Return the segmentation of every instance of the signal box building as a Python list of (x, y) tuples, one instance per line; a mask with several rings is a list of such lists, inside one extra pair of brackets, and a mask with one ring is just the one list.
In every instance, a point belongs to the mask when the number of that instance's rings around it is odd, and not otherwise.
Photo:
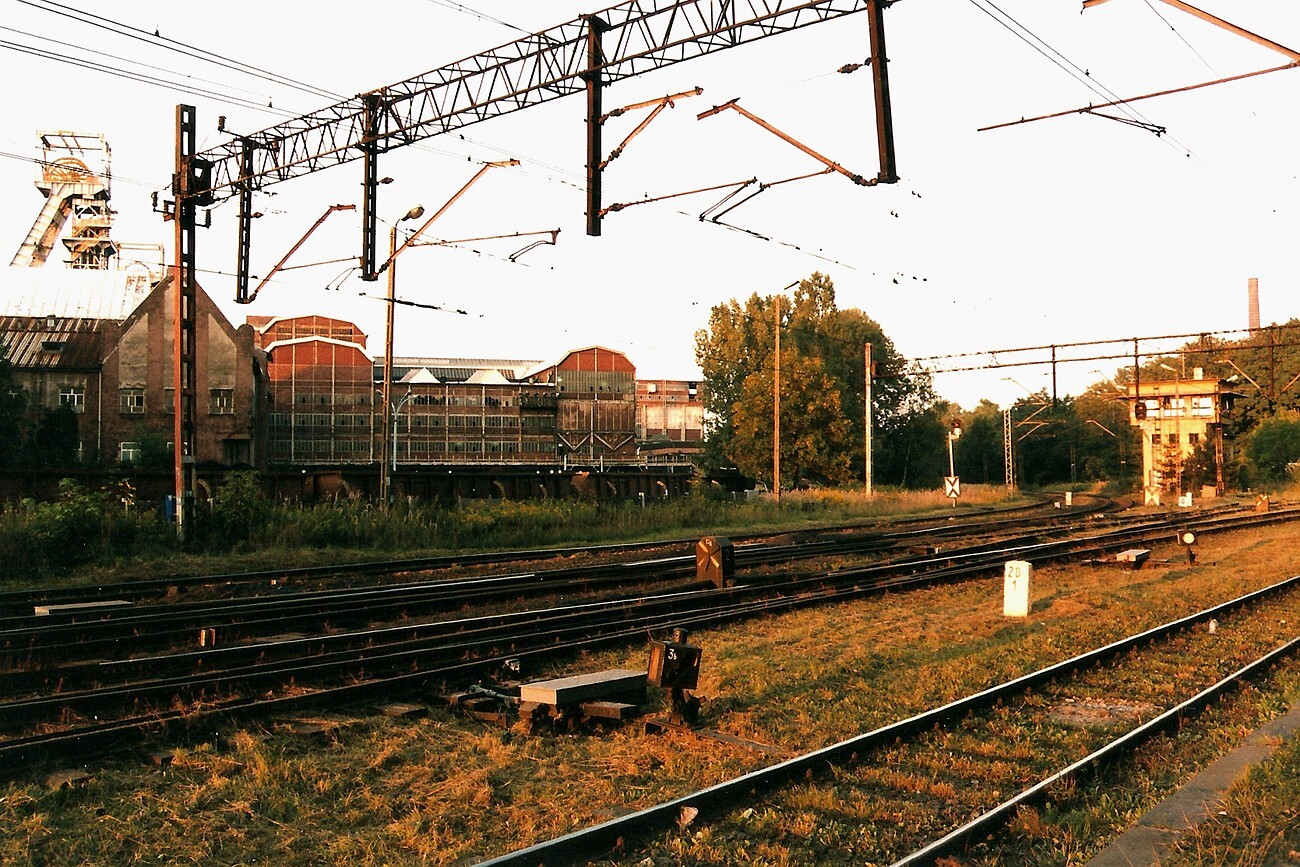
[[(1199, 446), (1213, 449), (1220, 469), (1223, 461), (1223, 424), (1231, 414), (1234, 400), (1242, 395), (1231, 390), (1230, 384), (1222, 380), (1204, 378), (1202, 368), (1195, 368), (1191, 379), (1143, 380), (1136, 386), (1129, 384), (1130, 424), (1142, 430), (1143, 476), (1147, 489), (1183, 493), (1182, 472), (1184, 463)], [(1221, 469), (1217, 487), (1222, 491)]]

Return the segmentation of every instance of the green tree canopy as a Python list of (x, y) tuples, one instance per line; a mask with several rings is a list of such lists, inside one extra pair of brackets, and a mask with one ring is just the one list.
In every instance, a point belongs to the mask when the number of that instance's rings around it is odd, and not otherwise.
[[(907, 439), (913, 416), (926, 412), (935, 401), (928, 377), (908, 377), (904, 362), (878, 324), (859, 309), (838, 309), (832, 280), (818, 272), (800, 282), (791, 299), (780, 300), (781, 356), (781, 432), (783, 484), (814, 481), (844, 484), (863, 477), (865, 346), (870, 342), (875, 370), (872, 399), (875, 475), (881, 483), (903, 483), (913, 462), (892, 459), (899, 448), (909, 455), (922, 444)], [(716, 464), (731, 463), (748, 476), (771, 480), (773, 451), (773, 388), (778, 298), (753, 294), (742, 304), (734, 299), (712, 308), (708, 327), (696, 333), (696, 356), (704, 374), (704, 398), (711, 460)]]
[(1246, 448), (1247, 455), (1262, 479), (1271, 482), (1285, 481), (1290, 478), (1289, 464), (1300, 460), (1300, 421), (1293, 417), (1280, 417), (1265, 420), (1258, 424), (1249, 439)]

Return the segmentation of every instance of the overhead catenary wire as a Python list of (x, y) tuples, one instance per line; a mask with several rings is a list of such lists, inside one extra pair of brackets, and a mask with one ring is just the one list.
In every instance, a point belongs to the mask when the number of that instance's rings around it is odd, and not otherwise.
[[(24, 155), (6, 151), (0, 151), (0, 158), (11, 159), (30, 163), (43, 168), (55, 166), (56, 164), (38, 157)], [(125, 183), (149, 189), (156, 187), (156, 183), (122, 176), (115, 172), (112, 177), (113, 183)], [(66, 171), (68, 166), (58, 164), (59, 168)]]
[[(1113, 105), (1132, 119), (1134, 125), (1155, 133), (1161, 140), (1190, 158), (1194, 158), (1207, 168), (1212, 168), (1188, 146), (1169, 134), (1165, 128), (1132, 107), (1127, 100), (1096, 80), (1089, 69), (1079, 66), (1012, 16), (1004, 11), (990, 0), (967, 0), (970, 4), (983, 12), (1045, 58), (1109, 104)], [(1093, 112), (1094, 116), (1112, 118)]]
[[(6, 40), (0, 40), (0, 48), (34, 56), (159, 87), (175, 90), (192, 95), (205, 96), (252, 109), (275, 111), (249, 99), (178, 82), (171, 81), (144, 73), (136, 72), (93, 61), (70, 57), (32, 46), (26, 46)], [(278, 112), (283, 115), (292, 116), (292, 112)]]
[(535, 34), (531, 31), (501, 19), (451, 0), (426, 0), (428, 3), (455, 11), (486, 22), (493, 23), (530, 36)]
[(226, 68), (235, 72), (255, 77), (326, 98), (338, 98), (326, 90), (226, 56), (163, 36), (156, 31), (152, 34), (143, 29), (51, 0), (16, 0), (21, 4), (77, 21)]

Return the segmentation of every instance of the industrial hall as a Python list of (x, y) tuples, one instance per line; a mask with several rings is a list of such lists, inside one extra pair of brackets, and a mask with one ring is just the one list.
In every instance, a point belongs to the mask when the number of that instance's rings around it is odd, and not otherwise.
[[(392, 361), (391, 424), (386, 431), (382, 400), (383, 357), (369, 354), (366, 335), (354, 324), (325, 316), (255, 317), (235, 326), (200, 288), (195, 464), (202, 469), (254, 468), (270, 472), (291, 470), (310, 481), (310, 491), (375, 492), (378, 468), (387, 465), (397, 491), (419, 495), (502, 496), (566, 495), (566, 479), (507, 481), (489, 467), (512, 467), (550, 476), (581, 470), (632, 477), (649, 466), (669, 475), (688, 473), (703, 436), (703, 411), (697, 383), (672, 380), (637, 381), (633, 363), (621, 352), (597, 345), (568, 351), (551, 360), (395, 356)], [(61, 411), (75, 420), (78, 466), (145, 469), (171, 461), (174, 408), (171, 279), (138, 264), (128, 269), (10, 267), (0, 276), (0, 340), (33, 430), (47, 413)], [(603, 493), (665, 492), (676, 487), (640, 481), (611, 482)], [(467, 483), (458, 476), (457, 467), (478, 467)], [(440, 470), (437, 484), (425, 478), (435, 467)]]

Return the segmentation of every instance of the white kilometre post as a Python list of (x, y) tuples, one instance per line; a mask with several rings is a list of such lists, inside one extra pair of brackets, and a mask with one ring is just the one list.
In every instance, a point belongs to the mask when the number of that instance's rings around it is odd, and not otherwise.
[(1031, 601), (1033, 566), (1027, 561), (1014, 560), (1005, 562), (1004, 577), (1004, 617), (1028, 617)]

